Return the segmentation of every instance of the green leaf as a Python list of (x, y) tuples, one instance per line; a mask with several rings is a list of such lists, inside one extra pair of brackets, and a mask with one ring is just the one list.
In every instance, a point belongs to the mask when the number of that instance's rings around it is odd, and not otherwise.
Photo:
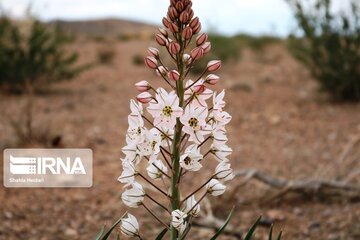
[(273, 225), (271, 225), (269, 233), (269, 240), (272, 240), (273, 230)]
[(277, 240), (281, 240), (282, 235), (282, 231), (281, 230), (279, 234), (276, 239)]
[(107, 240), (112, 232), (115, 228), (121, 221), (122, 219), (127, 213), (126, 213), (120, 217), (112, 226), (109, 230), (109, 232), (108, 230), (104, 236), (101, 235), (103, 234), (105, 229), (104, 228), (106, 227), (103, 227), (102, 231), (100, 233), (102, 234), (97, 236), (99, 237), (95, 239), (98, 240)]
[(260, 216), (254, 224), (250, 229), (244, 239), (245, 240), (251, 240), (254, 232), (255, 232), (256, 229), (258, 225), (259, 224), (262, 217)]
[(164, 237), (168, 230), (167, 228), (164, 228), (159, 234), (156, 238), (156, 240), (160, 240)]
[(105, 225), (104, 225), (99, 233), (96, 238), (96, 240), (100, 240), (100, 239), (103, 234), (105, 230)]
[(231, 218), (235, 207), (233, 207), (228, 216), (227, 219), (226, 219), (224, 224), (218, 231), (210, 240), (214, 240), (217, 239), (218, 235), (219, 237), (222, 232), (223, 232), (230, 221)]

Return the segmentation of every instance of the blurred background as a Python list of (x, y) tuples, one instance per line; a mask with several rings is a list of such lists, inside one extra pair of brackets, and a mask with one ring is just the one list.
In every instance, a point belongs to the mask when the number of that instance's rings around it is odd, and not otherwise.
[[(360, 2), (355, 0), (229, 0), (220, 2), (215, 0), (193, 0), (195, 15), (199, 16), (212, 44), (212, 51), (193, 71), (194, 78), (201, 72), (209, 59), (221, 59), (224, 64), (220, 74), (221, 80), (216, 90), (227, 88), (227, 111), (234, 117), (228, 129), (230, 144), (234, 151), (231, 160), (237, 175), (220, 201), (212, 202), (211, 209), (217, 218), (224, 219), (231, 205), (237, 206), (231, 223), (233, 231), (221, 239), (240, 239), (235, 235), (246, 230), (260, 215), (264, 216), (256, 238), (265, 240), (269, 225), (274, 224), (276, 231), (283, 230), (285, 239), (302, 239), (359, 240), (360, 233)], [(0, 148), (53, 147), (92, 148), (94, 153), (94, 186), (90, 189), (7, 189), (0, 186), (0, 240), (17, 239), (94, 239), (103, 224), (113, 222), (127, 210), (120, 201), (122, 185), (116, 181), (121, 172), (121, 148), (124, 144), (129, 102), (137, 93), (133, 85), (144, 78), (157, 87), (161, 83), (155, 73), (144, 68), (143, 59), (149, 46), (157, 46), (154, 36), (168, 7), (168, 0), (0, 0)], [(140, 218), (142, 230), (151, 239), (160, 229), (150, 216), (140, 210), (134, 211)], [(196, 228), (190, 239), (207, 239), (214, 232), (207, 228)], [(161, 215), (161, 210), (154, 207), (154, 211)]]

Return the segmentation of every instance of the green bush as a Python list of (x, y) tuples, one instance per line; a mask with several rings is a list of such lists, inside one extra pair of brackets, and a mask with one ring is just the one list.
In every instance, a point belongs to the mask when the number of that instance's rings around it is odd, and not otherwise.
[(74, 67), (78, 57), (77, 54), (65, 50), (64, 46), (71, 40), (57, 27), (46, 26), (38, 21), (32, 21), (28, 34), (22, 33), (19, 27), (5, 17), (0, 17), (0, 86), (7, 91), (16, 92), (27, 92), (30, 88), (33, 90), (43, 89), (51, 83), (62, 80), (71, 79), (80, 72), (84, 67)]
[(289, 48), (293, 55), (308, 67), (320, 84), (321, 90), (328, 92), (335, 100), (348, 101), (360, 101), (360, 18), (359, 5), (352, 2), (352, 8), (346, 14), (335, 14), (330, 11), (331, 0), (317, 0), (315, 4), (311, 5), (310, 9), (305, 9), (304, 3), (299, 0), (287, 0), (293, 9), (300, 29), (305, 36), (302, 38), (297, 38), (293, 36), (289, 38)]

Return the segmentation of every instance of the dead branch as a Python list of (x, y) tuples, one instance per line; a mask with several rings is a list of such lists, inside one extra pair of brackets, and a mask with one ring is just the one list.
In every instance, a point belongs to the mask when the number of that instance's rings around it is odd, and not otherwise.
[(353, 192), (360, 193), (360, 186), (346, 183), (348, 182), (341, 181), (325, 180), (313, 179), (289, 180), (276, 178), (272, 176), (262, 172), (256, 169), (245, 169), (235, 173), (235, 177), (244, 177), (246, 182), (252, 179), (254, 179), (272, 187), (283, 190), (287, 192), (293, 191), (294, 192), (322, 192), (326, 190), (331, 190)]

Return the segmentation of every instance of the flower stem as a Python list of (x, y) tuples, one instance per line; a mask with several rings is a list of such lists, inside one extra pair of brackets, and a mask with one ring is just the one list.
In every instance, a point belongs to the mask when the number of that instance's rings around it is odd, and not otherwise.
[[(178, 179), (180, 176), (180, 146), (182, 131), (182, 124), (178, 118), (176, 122), (175, 130), (174, 134), (172, 148), (173, 146), (172, 152), (172, 156), (173, 174), (171, 180), (171, 206), (173, 211), (179, 209), (180, 205), (180, 197)], [(177, 93), (179, 100), (179, 106), (183, 108), (184, 100), (184, 86), (183, 84), (185, 75), (184, 74), (185, 68), (183, 60), (183, 55), (185, 46), (182, 37), (180, 33), (177, 36), (177, 40), (181, 47), (181, 50), (176, 58), (177, 62), (178, 70), (180, 74), (180, 78), (176, 83), (176, 87)], [(171, 225), (171, 240), (176, 240), (178, 236), (177, 230)], [(179, 33), (182, 31), (182, 25), (179, 21), (178, 25), (180, 29)]]

